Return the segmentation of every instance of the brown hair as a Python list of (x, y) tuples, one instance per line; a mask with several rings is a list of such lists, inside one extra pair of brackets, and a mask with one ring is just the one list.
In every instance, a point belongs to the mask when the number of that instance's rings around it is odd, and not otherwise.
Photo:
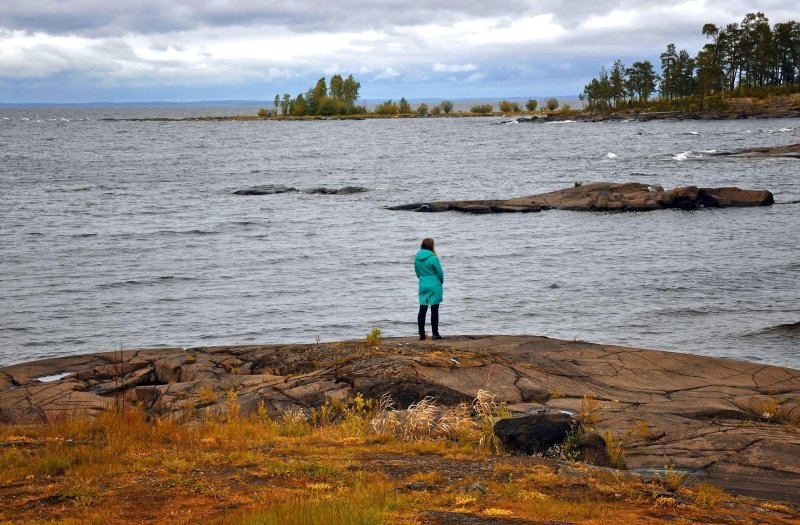
[(424, 240), (423, 238), (421, 245), (421, 249), (425, 249), (431, 251), (435, 253), (434, 244), (434, 240), (431, 238), (425, 238)]

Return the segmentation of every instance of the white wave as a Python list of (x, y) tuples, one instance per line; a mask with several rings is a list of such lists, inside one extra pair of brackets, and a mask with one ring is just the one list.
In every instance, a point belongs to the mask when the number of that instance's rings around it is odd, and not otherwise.
[(796, 128), (791, 128), (783, 127), (785, 128), (773, 129), (765, 129), (759, 130), (763, 133), (771, 134), (776, 133), (784, 133), (791, 132), (795, 131)]
[(618, 158), (618, 155), (612, 152), (610, 152), (606, 154), (606, 158), (613, 159)]
[[(672, 158), (673, 160), (682, 161), (693, 159), (703, 158), (703, 152), (695, 152), (690, 150), (675, 154)], [(711, 153), (711, 151), (707, 151), (704, 153)]]
[(575, 123), (578, 121), (572, 120), (566, 120), (562, 121), (554, 121), (548, 122), (545, 124), (560, 124)]
[(700, 133), (696, 131), (685, 132), (686, 135), (691, 135), (695, 136), (700, 135)]

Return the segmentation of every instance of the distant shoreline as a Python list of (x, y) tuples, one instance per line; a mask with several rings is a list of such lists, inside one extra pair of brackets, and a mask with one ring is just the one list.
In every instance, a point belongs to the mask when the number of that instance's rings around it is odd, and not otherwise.
[(466, 112), (461, 112), (435, 116), (430, 115), (422, 116), (413, 114), (393, 115), (367, 114), (320, 116), (281, 116), (261, 117), (254, 115), (244, 115), (169, 117), (140, 117), (126, 118), (108, 117), (100, 120), (116, 122), (198, 122), (261, 121), (310, 121), (396, 119), (437, 119), (460, 118), (507, 118), (509, 122), (561, 122), (570, 121), (583, 122), (634, 121), (643, 122), (655, 120), (731, 120), (754, 119), (800, 118), (800, 107), (789, 109), (773, 111), (745, 110), (700, 112), (688, 111), (626, 111), (598, 114), (574, 112), (530, 113), (525, 112), (515, 113), (496, 112), (481, 114)]

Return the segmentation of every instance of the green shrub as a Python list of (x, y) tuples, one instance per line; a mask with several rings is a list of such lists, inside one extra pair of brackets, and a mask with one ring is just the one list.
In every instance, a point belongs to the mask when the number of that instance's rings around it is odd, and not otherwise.
[(537, 100), (533, 99), (529, 99), (526, 103), (525, 105), (526, 109), (530, 112), (533, 112), (537, 110), (538, 104)]
[(450, 114), (448, 113), (452, 112), (454, 106), (452, 102), (448, 100), (443, 100), (439, 105), (441, 109), (445, 114)]
[(487, 114), (492, 112), (493, 108), (493, 104), (478, 104), (471, 106), (470, 111), (477, 114)]
[(547, 99), (546, 104), (546, 108), (550, 111), (554, 111), (558, 108), (559, 104), (559, 103), (558, 99), (552, 97)]
[(382, 339), (382, 333), (380, 329), (375, 326), (371, 331), (366, 334), (366, 340), (367, 344), (374, 346), (380, 346)]

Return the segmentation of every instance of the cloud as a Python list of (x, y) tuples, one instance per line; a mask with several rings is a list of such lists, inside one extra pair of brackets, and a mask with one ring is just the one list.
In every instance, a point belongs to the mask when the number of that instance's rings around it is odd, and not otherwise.
[[(743, 0), (687, 0), (673, 5), (654, 0), (616, 0), (609, 2), (552, 0), (546, 4), (529, 0), (508, 0), (498, 5), (479, 0), (443, 0), (433, 3), (420, 0), (349, 0), (276, 2), (269, 0), (198, 2), (191, 0), (116, 2), (102, 0), (4, 0), (0, 15), (0, 84), (21, 86), (36, 79), (39, 85), (52, 84), (55, 96), (66, 78), (78, 92), (81, 86), (181, 86), (194, 87), (227, 85), (231, 88), (261, 82), (263, 91), (299, 92), (322, 75), (351, 72), (360, 76), (364, 96), (386, 97), (413, 96), (466, 89), (525, 90), (525, 94), (541, 90), (577, 91), (604, 65), (619, 57), (628, 63), (636, 59), (656, 59), (668, 42), (695, 54), (705, 41), (699, 30), (706, 21), (721, 24), (738, 21), (753, 7)], [(795, 1), (771, 0), (762, 8), (773, 23), (798, 17)], [(0, 86), (0, 100), (9, 96)]]
[(433, 72), (446, 72), (450, 73), (467, 72), (475, 71), (478, 67), (473, 64), (469, 63), (465, 64), (454, 64), (450, 65), (437, 63), (433, 67)]

